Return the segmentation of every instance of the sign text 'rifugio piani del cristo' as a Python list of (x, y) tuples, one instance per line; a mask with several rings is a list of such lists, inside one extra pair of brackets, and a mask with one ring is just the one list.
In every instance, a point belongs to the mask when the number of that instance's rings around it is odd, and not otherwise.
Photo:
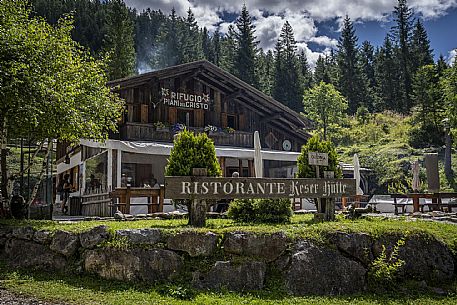
[(212, 199), (255, 198), (329, 198), (355, 195), (356, 191), (354, 179), (314, 179), (250, 178), (228, 178), (206, 177), (165, 177), (165, 197), (175, 199)]

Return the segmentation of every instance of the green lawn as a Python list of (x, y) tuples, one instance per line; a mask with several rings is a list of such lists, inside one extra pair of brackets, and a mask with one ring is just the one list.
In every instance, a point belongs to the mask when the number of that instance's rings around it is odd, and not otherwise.
[[(149, 285), (133, 284), (115, 281), (108, 281), (89, 276), (85, 276), (41, 273), (29, 271), (19, 271), (10, 269), (2, 265), (0, 269), (0, 286), (14, 292), (44, 300), (77, 304), (205, 304), (457, 304), (457, 294), (453, 293), (447, 296), (442, 296), (435, 294), (430, 290), (419, 290), (416, 285), (407, 284), (394, 291), (388, 291), (350, 296), (325, 297), (319, 296), (291, 297), (284, 292), (278, 289), (272, 284), (267, 286), (267, 290), (256, 293), (242, 294), (227, 292), (199, 292), (183, 286)], [(456, 292), (457, 285), (447, 288)]]

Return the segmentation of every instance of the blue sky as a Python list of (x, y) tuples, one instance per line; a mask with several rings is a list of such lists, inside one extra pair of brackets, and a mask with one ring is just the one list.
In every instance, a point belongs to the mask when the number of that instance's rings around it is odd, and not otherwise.
[[(160, 9), (167, 14), (174, 7), (179, 15), (185, 16), (188, 8), (192, 9), (200, 26), (205, 26), (211, 31), (218, 29), (223, 33), (227, 31), (229, 25), (245, 3), (254, 21), (256, 32), (260, 45), (264, 50), (273, 49), (282, 27), (286, 20), (292, 25), (299, 48), (306, 52), (309, 61), (313, 66), (319, 55), (329, 52), (330, 48), (335, 48), (340, 34), (339, 30), (342, 18), (347, 14), (354, 23), (360, 45), (366, 39), (376, 46), (381, 44), (392, 25), (390, 21), (393, 8), (397, 4), (397, 0), (284, 0), (280, 1), (274, 0), (178, 0), (124, 0), (126, 4), (140, 11), (148, 7), (152, 9)], [(454, 33), (457, 29), (457, 0), (408, 0), (408, 6), (414, 10), (416, 17), (422, 19), (427, 30), (436, 60), (441, 53), (448, 60), (455, 56), (457, 45), (457, 37)]]

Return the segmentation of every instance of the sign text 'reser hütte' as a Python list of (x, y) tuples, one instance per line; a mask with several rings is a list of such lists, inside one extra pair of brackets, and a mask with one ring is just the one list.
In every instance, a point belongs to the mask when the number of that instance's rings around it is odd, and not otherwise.
[(165, 177), (165, 197), (173, 199), (223, 199), (246, 198), (326, 198), (348, 196), (355, 195), (355, 179), (315, 179), (249, 178), (228, 178), (206, 177)]

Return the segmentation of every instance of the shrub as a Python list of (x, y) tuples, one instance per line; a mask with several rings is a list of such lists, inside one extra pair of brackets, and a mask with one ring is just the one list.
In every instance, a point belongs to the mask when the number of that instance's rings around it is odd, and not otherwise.
[(390, 254), (387, 253), (386, 247), (382, 244), (382, 251), (380, 255), (374, 260), (369, 269), (368, 274), (368, 278), (370, 283), (373, 287), (382, 288), (388, 288), (397, 281), (399, 276), (399, 272), (405, 263), (405, 261), (399, 258), (399, 251), (401, 247), (405, 244), (404, 238), (398, 240), (396, 244), (393, 248)]
[(174, 141), (174, 146), (171, 151), (165, 171), (166, 176), (192, 176), (192, 168), (206, 168), (208, 176), (221, 176), (221, 170), (216, 156), (214, 143), (205, 133), (195, 134), (185, 129), (177, 135)]
[(285, 198), (278, 199), (235, 199), (230, 205), (228, 212), (228, 216), (238, 222), (249, 222), (272, 223), (284, 223), (289, 221), (292, 214), (291, 203), (289, 199)]
[(255, 201), (254, 208), (256, 212), (256, 220), (263, 223), (284, 223), (289, 221), (292, 214), (291, 201), (287, 198), (281, 198), (277, 199), (259, 199)]
[(306, 144), (302, 146), (301, 152), (297, 160), (298, 171), (297, 176), (299, 178), (316, 178), (316, 174), (315, 167), (309, 165), (308, 160), (308, 152), (313, 152), (328, 153), (328, 166), (322, 166), (320, 172), (320, 178), (323, 178), (323, 171), (335, 171), (335, 178), (342, 178), (342, 172), (337, 159), (337, 155), (334, 145), (329, 141), (324, 141), (320, 140), (318, 136), (314, 136), (310, 138)]
[(235, 199), (230, 203), (228, 211), (228, 216), (236, 221), (243, 222), (251, 222), (255, 221), (256, 217), (255, 216), (255, 208), (254, 199)]

